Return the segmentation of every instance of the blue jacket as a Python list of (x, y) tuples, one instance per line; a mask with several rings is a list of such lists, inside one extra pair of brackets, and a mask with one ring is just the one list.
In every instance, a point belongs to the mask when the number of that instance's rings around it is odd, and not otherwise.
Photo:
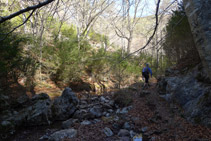
[(144, 68), (143, 68), (142, 72), (149, 72), (151, 75), (152, 77), (152, 72), (151, 68), (147, 67), (146, 67)]

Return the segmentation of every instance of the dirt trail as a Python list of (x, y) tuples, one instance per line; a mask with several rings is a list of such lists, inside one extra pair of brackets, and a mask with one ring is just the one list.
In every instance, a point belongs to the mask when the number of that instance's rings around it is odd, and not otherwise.
[[(198, 125), (194, 125), (190, 123), (183, 118), (182, 109), (178, 106), (174, 104), (170, 104), (161, 98), (159, 96), (157, 92), (156, 83), (154, 82), (146, 91), (144, 89), (145, 95), (140, 95), (141, 92), (143, 94), (142, 86), (138, 83), (133, 85), (134, 89), (129, 91), (133, 98), (132, 108), (126, 116), (130, 118), (130, 120), (134, 118), (134, 131), (138, 133), (143, 133), (144, 140), (167, 141), (207, 141), (211, 140), (211, 129)], [(108, 141), (119, 140), (117, 135), (118, 131), (113, 130), (113, 125), (115, 122), (111, 120), (107, 121), (101, 119), (100, 123), (89, 125), (81, 125), (78, 123), (73, 126), (74, 129), (77, 129), (78, 133), (76, 138), (71, 139), (71, 141), (101, 141), (103, 140)], [(40, 137), (46, 134), (46, 132), (51, 131), (61, 130), (61, 123), (56, 123), (51, 126), (46, 126), (42, 127), (30, 128), (19, 131), (11, 140), (16, 141), (32, 141), (39, 140)], [(106, 126), (112, 129), (115, 135), (111, 137), (107, 137), (104, 133), (103, 130)], [(124, 123), (126, 118), (118, 120), (118, 123)], [(147, 129), (143, 132), (143, 128)]]
[(154, 83), (147, 91), (151, 92), (150, 93), (144, 97), (139, 97), (139, 93), (135, 94), (135, 99), (133, 105), (134, 108), (131, 110), (129, 114), (133, 116), (139, 116), (141, 120), (142, 119), (139, 123), (140, 127), (149, 127), (147, 132), (145, 134), (151, 137), (155, 137), (155, 140), (166, 141), (173, 140), (180, 141), (190, 141), (195, 140), (202, 141), (200, 140), (206, 141), (211, 140), (211, 130), (205, 127), (198, 125), (194, 125), (186, 120), (183, 116), (183, 111), (178, 105), (174, 104), (170, 104), (166, 102), (166, 101), (159, 97), (159, 95), (157, 92), (156, 83)]

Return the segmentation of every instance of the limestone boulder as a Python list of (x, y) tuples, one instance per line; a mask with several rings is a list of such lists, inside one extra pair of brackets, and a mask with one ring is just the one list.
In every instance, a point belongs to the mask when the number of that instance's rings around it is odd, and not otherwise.
[(49, 141), (61, 141), (65, 139), (70, 139), (76, 136), (77, 134), (77, 130), (73, 129), (64, 129), (66, 130), (61, 130), (54, 133), (49, 137)]
[[(203, 68), (201, 68), (201, 64), (195, 67), (195, 68), (184, 74), (179, 74), (181, 75), (166, 77), (162, 79), (165, 79), (161, 81), (157, 84), (162, 87), (161, 88), (162, 92), (166, 92), (159, 97), (161, 97), (165, 99), (169, 102), (173, 102), (173, 101), (179, 104), (183, 107), (185, 116), (189, 121), (211, 127), (211, 107), (209, 106), (211, 102), (211, 90), (210, 81), (208, 77), (207, 78), (208, 74), (204, 73), (207, 71)], [(160, 83), (165, 83), (163, 84), (158, 84)]]
[(210, 9), (211, 5), (211, 1), (209, 0), (184, 0), (184, 4), (185, 10), (192, 32), (196, 46), (197, 49), (199, 53), (201, 60), (206, 71), (207, 72), (208, 72), (209, 77), (211, 80), (211, 11)]
[(54, 119), (57, 120), (65, 120), (72, 116), (76, 110), (77, 108), (77, 104), (78, 106), (79, 101), (75, 94), (71, 89), (72, 88), (65, 88), (65, 89), (60, 97), (56, 98), (53, 103), (52, 107), (52, 111)]

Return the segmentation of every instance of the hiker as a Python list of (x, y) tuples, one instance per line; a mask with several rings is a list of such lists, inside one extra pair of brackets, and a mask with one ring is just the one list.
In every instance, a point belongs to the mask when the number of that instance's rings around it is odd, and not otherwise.
[(145, 85), (149, 86), (149, 81), (148, 83), (149, 79), (149, 74), (150, 74), (152, 78), (152, 71), (150, 67), (149, 68), (149, 64), (146, 63), (146, 67), (144, 67), (142, 71), (142, 75), (145, 79)]

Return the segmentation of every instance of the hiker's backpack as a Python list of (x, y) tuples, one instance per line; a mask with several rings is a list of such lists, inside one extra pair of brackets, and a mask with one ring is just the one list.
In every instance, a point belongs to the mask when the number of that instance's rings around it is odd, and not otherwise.
[(146, 71), (144, 68), (144, 73), (147, 75), (149, 75), (150, 72), (148, 67), (147, 66)]

